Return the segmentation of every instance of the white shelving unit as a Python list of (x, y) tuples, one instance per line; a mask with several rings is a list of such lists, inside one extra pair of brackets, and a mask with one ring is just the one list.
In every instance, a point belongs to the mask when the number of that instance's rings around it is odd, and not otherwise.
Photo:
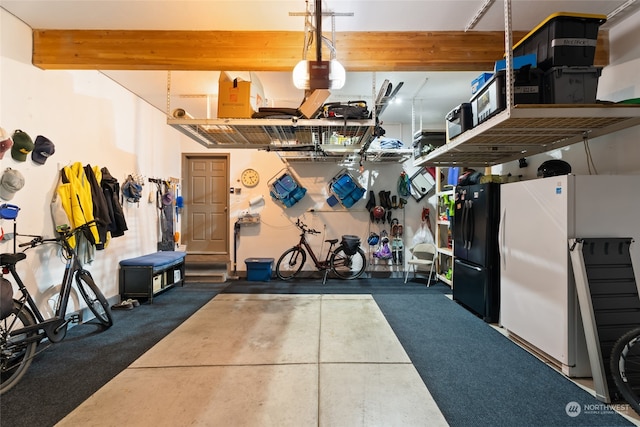
[(526, 104), (508, 108), (490, 119), (452, 139), (448, 143), (416, 161), (416, 165), (441, 167), (446, 166), (489, 167), (563, 147), (589, 139), (615, 132), (631, 127), (640, 125), (640, 105), (624, 104), (605, 105), (579, 104)]
[(435, 234), (434, 238), (436, 245), (436, 260), (435, 271), (437, 279), (453, 287), (453, 280), (446, 277), (446, 273), (449, 268), (453, 268), (453, 240), (450, 238), (451, 232), (450, 222), (442, 218), (448, 208), (443, 207), (442, 201), (444, 196), (454, 197), (454, 188), (446, 189), (442, 188), (441, 171), (441, 167), (436, 168), (436, 185), (437, 209), (435, 223)]

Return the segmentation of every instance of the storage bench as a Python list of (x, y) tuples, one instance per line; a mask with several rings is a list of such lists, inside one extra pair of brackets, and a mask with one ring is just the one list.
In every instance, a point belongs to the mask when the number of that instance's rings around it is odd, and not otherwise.
[(119, 292), (123, 300), (132, 297), (147, 297), (152, 304), (153, 296), (178, 284), (183, 284), (185, 270), (184, 263), (187, 252), (171, 251), (160, 251), (158, 252), (119, 261)]

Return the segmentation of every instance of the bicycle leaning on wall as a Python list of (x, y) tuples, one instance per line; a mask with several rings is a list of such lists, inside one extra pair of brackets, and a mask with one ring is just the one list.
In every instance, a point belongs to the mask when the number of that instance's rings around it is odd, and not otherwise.
[(323, 283), (325, 283), (328, 272), (333, 272), (339, 279), (354, 279), (362, 275), (367, 266), (365, 253), (360, 246), (360, 239), (356, 236), (343, 236), (341, 244), (336, 247), (339, 239), (329, 239), (324, 241), (330, 245), (324, 260), (320, 260), (306, 240), (306, 234), (321, 234), (317, 230), (309, 228), (297, 218), (296, 227), (301, 231), (299, 243), (287, 250), (282, 254), (276, 264), (276, 275), (283, 280), (293, 279), (301, 270), (306, 261), (308, 252), (316, 268), (324, 273)]
[[(108, 301), (95, 283), (89, 271), (84, 269), (76, 252), (69, 242), (72, 237), (76, 237), (81, 233), (88, 232), (94, 220), (73, 230), (69, 228), (59, 230), (60, 236), (53, 238), (44, 238), (40, 236), (26, 235), (32, 238), (29, 242), (17, 246), (26, 248), (21, 252), (0, 254), (0, 264), (3, 274), (11, 274), (18, 288), (18, 298), (13, 298), (13, 287), (5, 277), (0, 278), (0, 284), (3, 288), (0, 314), (0, 395), (6, 392), (18, 383), (27, 370), (36, 354), (36, 348), (45, 337), (52, 343), (57, 343), (64, 339), (69, 323), (81, 321), (78, 314), (67, 316), (66, 312), (74, 281), (85, 302), (103, 328), (109, 328), (113, 323), (112, 317)], [(16, 264), (26, 258), (25, 250), (49, 243), (56, 244), (61, 247), (66, 263), (63, 280), (53, 316), (46, 320), (16, 270)]]

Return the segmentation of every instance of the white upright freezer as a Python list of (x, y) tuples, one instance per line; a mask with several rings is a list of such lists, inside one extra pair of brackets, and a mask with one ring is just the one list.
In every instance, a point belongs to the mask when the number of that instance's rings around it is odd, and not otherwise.
[[(500, 300), (500, 325), (538, 351), (552, 358), (566, 375), (573, 377), (589, 377), (591, 373), (569, 253), (568, 239), (594, 237), (630, 237), (640, 242), (640, 175), (627, 176), (615, 175), (566, 175), (505, 184), (501, 185), (501, 206), (499, 235), (501, 295)], [(639, 253), (631, 253), (636, 279), (640, 264)]]

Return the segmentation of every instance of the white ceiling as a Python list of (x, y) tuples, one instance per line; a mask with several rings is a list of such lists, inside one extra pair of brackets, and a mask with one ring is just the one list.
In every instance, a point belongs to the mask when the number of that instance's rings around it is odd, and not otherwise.
[[(306, 6), (305, 0), (284, 1), (270, 0), (0, 0), (0, 6), (34, 29), (119, 29), (162, 30), (304, 30), (304, 16), (290, 16), (291, 12), (304, 13)], [(353, 16), (338, 16), (334, 17), (335, 31), (463, 31), (484, 3), (493, 3), (472, 30), (489, 31), (504, 29), (504, 3), (500, 0), (386, 0), (323, 0), (322, 12), (353, 13)], [(385, 78), (396, 84), (401, 81), (405, 84), (397, 95), (402, 104), (389, 106), (381, 118), (385, 122), (413, 123), (414, 128), (444, 126), (444, 116), (449, 110), (470, 97), (470, 83), (478, 72), (381, 72), (377, 73), (348, 73), (345, 88), (331, 93), (330, 102), (363, 99), (370, 102)], [(140, 71), (104, 71), (108, 76), (162, 111), (167, 111), (167, 84), (170, 76), (171, 96), (171, 110), (182, 107), (196, 117), (215, 117), (218, 72)], [(528, 31), (552, 13), (563, 11), (608, 15), (629, 0), (563, 0), (512, 0), (512, 29)], [(264, 91), (272, 106), (298, 107), (304, 92), (294, 88), (289, 73), (258, 72)], [(331, 31), (331, 18), (325, 17), (322, 29)], [(639, 1), (628, 9), (637, 10)], [(616, 21), (612, 18), (606, 25), (614, 25)], [(341, 47), (337, 45), (337, 56), (339, 60)]]

